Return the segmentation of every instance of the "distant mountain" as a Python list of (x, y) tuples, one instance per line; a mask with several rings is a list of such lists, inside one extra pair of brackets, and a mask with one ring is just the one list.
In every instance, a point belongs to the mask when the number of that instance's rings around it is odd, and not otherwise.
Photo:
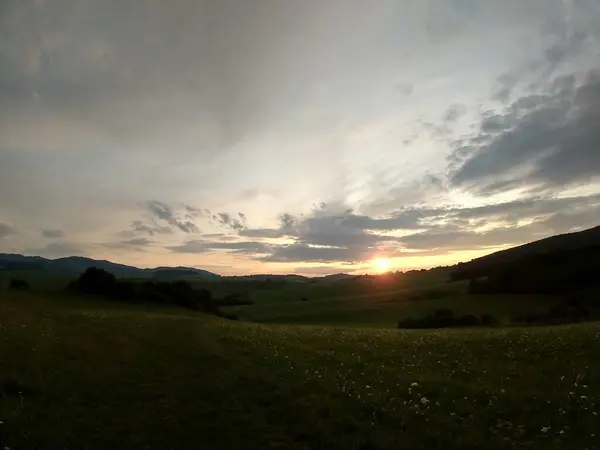
[(318, 280), (322, 281), (326, 281), (333, 282), (351, 279), (356, 278), (356, 275), (351, 275), (343, 273), (336, 273), (338, 274), (334, 274), (323, 276), (318, 278)]
[(307, 277), (295, 274), (286, 274), (282, 275), (272, 274), (254, 274), (252, 275), (230, 276), (225, 277), (229, 280), (236, 281), (266, 281), (269, 279), (274, 282), (278, 281), (295, 282), (305, 282), (309, 280)]
[[(524, 257), (533, 256), (559, 251), (571, 252), (592, 247), (600, 247), (600, 225), (593, 228), (577, 232), (562, 234), (536, 241), (481, 257), (465, 263), (461, 263), (456, 266), (456, 274), (462, 273), (483, 271), (496, 266), (509, 264)], [(456, 279), (464, 278), (461, 276)]]
[(89, 258), (76, 256), (54, 259), (49, 259), (38, 256), (27, 256), (19, 254), (0, 254), (0, 269), (31, 270), (41, 270), (52, 271), (76, 275), (81, 273), (90, 267), (94, 267), (101, 268), (110, 272), (119, 277), (137, 277), (144, 278), (186, 276), (196, 276), (206, 278), (219, 278), (220, 275), (205, 270), (187, 267), (160, 267), (148, 269), (144, 269), (126, 265), (114, 263), (106, 260), (96, 260)]

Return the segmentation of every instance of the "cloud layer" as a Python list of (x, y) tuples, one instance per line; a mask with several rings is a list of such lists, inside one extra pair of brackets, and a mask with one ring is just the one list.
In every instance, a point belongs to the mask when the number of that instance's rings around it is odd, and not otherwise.
[(286, 272), (309, 273), (364, 270), (373, 257), (392, 257), (396, 268), (441, 264), (557, 233), (597, 225), (600, 189), (600, 50), (599, 5), (597, 1), (381, 0), (375, 4), (351, 1), (205, 0), (168, 3), (146, 0), (132, 9), (127, 3), (92, 0), (5, 1), (0, 16), (0, 251), (39, 253), (45, 256), (86, 255), (146, 266), (187, 264), (224, 272)]

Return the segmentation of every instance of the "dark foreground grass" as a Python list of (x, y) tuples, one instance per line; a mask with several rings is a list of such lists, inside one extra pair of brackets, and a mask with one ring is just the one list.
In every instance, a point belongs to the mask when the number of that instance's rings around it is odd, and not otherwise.
[(195, 449), (200, 448), (279, 449), (541, 448), (598, 449), (600, 374), (600, 328), (596, 324), (534, 329), (445, 330), (436, 332), (265, 325), (234, 322), (171, 311), (99, 307), (85, 308), (0, 293), (0, 415), (3, 444), (13, 449)]

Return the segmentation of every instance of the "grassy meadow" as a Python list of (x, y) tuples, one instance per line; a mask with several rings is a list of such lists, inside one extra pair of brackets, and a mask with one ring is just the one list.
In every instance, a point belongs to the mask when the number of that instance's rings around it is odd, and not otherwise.
[(595, 323), (548, 327), (504, 327), (432, 330), (396, 330), (399, 315), (417, 315), (449, 305), (457, 312), (489, 312), (505, 318), (515, 309), (543, 308), (544, 298), (468, 297), (463, 285), (420, 282), (380, 286), (369, 294), (349, 295), (345, 288), (336, 290), (330, 285), (296, 285), (252, 291), (254, 305), (234, 308), (244, 320), (232, 321), (176, 308), (121, 304), (81, 298), (66, 298), (41, 288), (28, 292), (0, 291), (0, 442), (9, 449), (197, 449), (447, 449), (500, 448), (599, 449), (600, 418), (600, 326)]
[(449, 283), (437, 277), (425, 276), (422, 277), (390, 282), (383, 279), (368, 288), (362, 288), (362, 293), (352, 293), (349, 288), (353, 287), (352, 282), (313, 284), (298, 284), (268, 291), (264, 296), (261, 291), (253, 291), (249, 297), (255, 304), (226, 308), (247, 321), (266, 323), (327, 325), (378, 328), (396, 328), (398, 320), (410, 317), (421, 317), (441, 309), (450, 309), (457, 314), (491, 314), (504, 324), (510, 322), (512, 315), (519, 312), (544, 311), (555, 303), (554, 299), (542, 296), (520, 295), (468, 295), (467, 290), (468, 282)]

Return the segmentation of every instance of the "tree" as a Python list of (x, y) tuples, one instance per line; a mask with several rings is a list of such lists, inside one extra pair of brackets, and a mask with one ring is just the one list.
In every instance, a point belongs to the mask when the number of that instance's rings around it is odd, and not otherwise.
[(19, 279), (11, 279), (9, 285), (9, 289), (14, 290), (20, 290), (22, 291), (29, 290), (30, 286), (29, 285), (26, 281)]
[(94, 267), (90, 267), (83, 273), (79, 277), (75, 282), (75, 286), (78, 291), (83, 293), (95, 295), (103, 295), (115, 293), (117, 284), (115, 276), (103, 269)]

